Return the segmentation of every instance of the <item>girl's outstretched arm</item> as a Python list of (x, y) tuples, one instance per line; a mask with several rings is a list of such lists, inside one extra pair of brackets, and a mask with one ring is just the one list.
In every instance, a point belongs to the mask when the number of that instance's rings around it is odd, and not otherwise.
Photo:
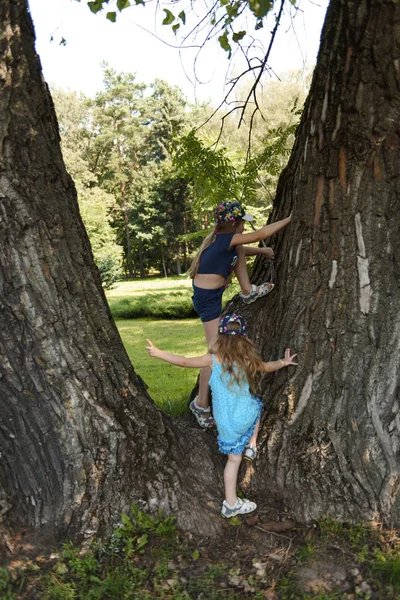
[(290, 355), (290, 350), (289, 348), (285, 350), (285, 354), (284, 359), (280, 359), (276, 361), (267, 362), (263, 362), (264, 370), (266, 372), (274, 372), (290, 365), (297, 366), (298, 362), (293, 362), (293, 359), (298, 355), (296, 354)]
[(235, 234), (232, 239), (230, 246), (233, 246), (258, 242), (272, 236), (278, 232), (289, 224), (291, 220), (291, 215), (283, 220), (272, 223), (254, 231), (250, 233)]
[(173, 354), (159, 349), (155, 346), (152, 343), (149, 339), (147, 339), (148, 345), (146, 348), (147, 351), (150, 356), (157, 358), (174, 365), (182, 367), (199, 368), (212, 366), (212, 359), (211, 354), (208, 353), (204, 355), (190, 358), (179, 355)]
[(274, 251), (272, 248), (268, 247), (259, 247), (247, 246), (243, 246), (245, 253), (246, 256), (263, 255), (264, 255), (266, 259), (274, 259)]

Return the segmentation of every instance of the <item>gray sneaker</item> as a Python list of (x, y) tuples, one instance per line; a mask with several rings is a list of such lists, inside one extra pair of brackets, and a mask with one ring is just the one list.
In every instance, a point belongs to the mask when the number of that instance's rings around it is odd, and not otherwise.
[(239, 294), (242, 300), (245, 304), (249, 304), (255, 302), (255, 301), (271, 292), (274, 288), (274, 284), (266, 282), (258, 286), (253, 284), (250, 292), (247, 296), (242, 293)]
[(194, 400), (190, 402), (189, 407), (194, 416), (195, 416), (199, 426), (204, 429), (214, 429), (216, 426), (215, 422), (211, 414), (210, 408), (206, 409), (201, 408), (196, 405), (197, 395)]
[(241, 514), (246, 514), (254, 511), (257, 507), (256, 503), (253, 502), (247, 499), (242, 499), (238, 497), (236, 502), (233, 507), (229, 507), (225, 500), (223, 502), (221, 511), (221, 515), (225, 518), (231, 518)]

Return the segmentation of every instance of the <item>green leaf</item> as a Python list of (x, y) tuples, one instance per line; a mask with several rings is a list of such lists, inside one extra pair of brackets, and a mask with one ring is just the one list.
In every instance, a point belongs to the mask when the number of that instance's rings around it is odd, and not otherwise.
[(122, 523), (125, 525), (131, 525), (132, 523), (131, 519), (130, 518), (126, 513), (122, 513), (121, 518)]
[(143, 548), (148, 542), (148, 535), (146, 534), (144, 534), (138, 538), (137, 541), (137, 550), (139, 550)]
[(196, 549), (192, 554), (193, 561), (194, 560), (198, 560), (200, 556), (199, 550)]
[(181, 11), (178, 15), (178, 16), (181, 20), (184, 25), (186, 22), (186, 16), (184, 11)]
[(98, 0), (96, 0), (94, 1), (88, 2), (88, 5), (91, 11), (91, 12), (96, 13), (103, 9), (103, 2)]
[(223, 35), (218, 37), (218, 42), (219, 40), (220, 45), (223, 49), (229, 53), (229, 58), (231, 54), (231, 47), (228, 38), (227, 32), (226, 31)]
[(227, 5), (226, 7), (226, 11), (229, 16), (233, 19), (237, 17), (240, 4), (234, 4), (232, 5)]
[(273, 0), (249, 0), (248, 4), (250, 9), (257, 18), (264, 18), (271, 9), (273, 5)]
[(116, 21), (116, 13), (114, 10), (113, 12), (109, 12), (106, 14), (106, 18), (112, 22), (115, 23)]
[(180, 24), (178, 23), (174, 25), (173, 24), (172, 29), (173, 31), (176, 36), (177, 29), (178, 30), (180, 28)]
[(246, 31), (243, 30), (236, 33), (233, 33), (232, 38), (234, 42), (238, 43), (246, 35)]
[(129, 1), (130, 0), (117, 0), (117, 8), (121, 11), (126, 8), (127, 8), (131, 5)]
[(173, 16), (172, 12), (167, 9), (163, 9), (166, 14), (166, 15), (163, 21), (162, 22), (163, 25), (168, 25), (172, 23), (175, 19), (174, 14)]

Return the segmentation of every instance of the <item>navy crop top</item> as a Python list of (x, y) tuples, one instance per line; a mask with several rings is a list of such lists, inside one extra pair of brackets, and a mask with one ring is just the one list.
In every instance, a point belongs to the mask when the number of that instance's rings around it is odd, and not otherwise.
[(218, 233), (214, 242), (207, 248), (202, 253), (197, 274), (219, 274), (227, 278), (230, 274), (236, 265), (238, 258), (235, 247), (229, 248), (232, 239), (235, 233), (227, 233), (229, 234)]

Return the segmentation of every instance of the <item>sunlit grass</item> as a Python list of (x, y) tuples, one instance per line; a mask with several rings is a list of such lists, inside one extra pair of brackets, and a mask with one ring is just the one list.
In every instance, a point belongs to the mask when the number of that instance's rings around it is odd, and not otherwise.
[[(153, 318), (158, 319), (184, 319), (196, 317), (192, 302), (192, 284), (190, 279), (182, 277), (173, 279), (161, 278), (151, 278), (143, 280), (125, 281), (117, 283), (113, 288), (107, 292), (107, 298), (112, 313), (115, 319)], [(240, 289), (235, 280), (223, 294), (223, 303), (225, 303), (235, 295)]]
[(119, 298), (133, 295), (141, 295), (153, 291), (159, 292), (163, 290), (177, 290), (187, 288), (191, 290), (192, 286), (192, 280), (186, 276), (180, 276), (182, 277), (168, 278), (150, 278), (125, 281), (121, 281), (115, 284), (111, 290), (107, 291), (107, 298)]
[(175, 416), (183, 413), (187, 407), (190, 394), (196, 382), (199, 371), (198, 369), (187, 369), (174, 366), (157, 359), (150, 357), (145, 349), (147, 337), (151, 340), (154, 344), (167, 351), (188, 356), (194, 356), (204, 354), (207, 350), (202, 324), (199, 319), (169, 320), (124, 319), (115, 321), (129, 357), (137, 373), (141, 376), (148, 386), (148, 392), (158, 406), (168, 414)]

